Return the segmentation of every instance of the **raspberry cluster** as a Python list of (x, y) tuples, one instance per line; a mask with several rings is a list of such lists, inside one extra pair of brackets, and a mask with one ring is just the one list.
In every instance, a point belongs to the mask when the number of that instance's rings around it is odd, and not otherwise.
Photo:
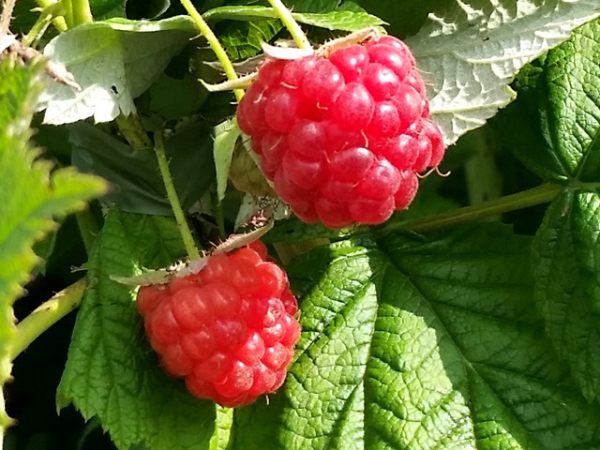
[(258, 241), (229, 254), (215, 254), (210, 257), (205, 267), (199, 273), (173, 279), (169, 284), (140, 287), (137, 300), (138, 309), (143, 317), (146, 334), (152, 347), (159, 355), (161, 365), (168, 375), (178, 378), (184, 378), (187, 389), (198, 398), (211, 399), (223, 406), (232, 407), (250, 404), (260, 395), (275, 392), (284, 382), (287, 368), (293, 357), (293, 348), (300, 336), (300, 327), (295, 318), (298, 309), (296, 301), (290, 290), (286, 274), (279, 266), (267, 260), (266, 247)]
[(314, 55), (294, 60), (268, 59), (259, 70), (257, 79), (250, 87), (237, 109), (237, 120), (242, 131), (251, 137), (252, 149), (260, 155), (261, 169), (266, 177), (273, 182), (278, 195), (287, 202), (299, 218), (310, 223), (320, 221), (330, 228), (340, 228), (354, 223), (377, 224), (386, 221), (394, 211), (406, 208), (412, 201), (418, 189), (417, 173), (439, 164), (444, 152), (443, 138), (438, 127), (429, 117), (429, 108), (424, 84), (417, 70), (411, 52), (403, 42), (390, 35), (367, 41), (364, 45), (354, 44), (332, 51), (328, 58)]

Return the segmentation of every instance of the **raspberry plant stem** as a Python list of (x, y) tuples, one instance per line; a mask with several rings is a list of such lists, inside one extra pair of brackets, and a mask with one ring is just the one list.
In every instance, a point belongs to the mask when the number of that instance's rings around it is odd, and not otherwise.
[(13, 360), (27, 348), (36, 339), (55, 323), (72, 311), (80, 304), (87, 285), (87, 278), (83, 278), (53, 296), (52, 298), (41, 305), (22, 321), (17, 326), (17, 330), (11, 353), (11, 359)]
[(549, 202), (565, 188), (561, 186), (548, 183), (531, 189), (475, 205), (462, 208), (428, 217), (414, 219), (398, 222), (383, 226), (376, 231), (377, 237), (383, 237), (392, 232), (399, 231), (429, 232), (469, 222), (515, 210), (530, 207)]
[(72, 0), (59, 0), (62, 5), (64, 9), (64, 18), (68, 28), (72, 28), (74, 26), (73, 15), (73, 9)]
[(53, 16), (45, 11), (41, 11), (40, 15), (32, 27), (23, 40), (23, 44), (26, 46), (31, 46), (34, 44), (42, 37), (50, 23), (53, 19)]
[(278, 16), (290, 33), (299, 49), (310, 49), (312, 47), (306, 36), (297, 21), (293, 17), (291, 13), (280, 0), (268, 0)]
[(216, 404), (216, 414), (215, 431), (211, 439), (210, 446), (211, 449), (215, 449), (226, 448), (228, 443), (230, 442), (231, 434), (231, 428), (233, 425), (233, 418), (234, 408), (226, 408)]
[(13, 13), (16, 1), (17, 0), (4, 0), (2, 3), (2, 8), (0, 11), (0, 36), (3, 36), (9, 32), (10, 23), (13, 17)]
[[(211, 48), (217, 57), (224, 70), (228, 80), (236, 80), (238, 77), (232, 63), (220, 42), (202, 16), (196, 9), (190, 0), (180, 0), (181, 3), (191, 17), (200, 33), (206, 38)], [(238, 103), (244, 95), (244, 91), (240, 89), (236, 89), (233, 91)]]
[(168, 199), (170, 203), (177, 223), (188, 255), (192, 260), (201, 258), (199, 252), (195, 245), (195, 242), (185, 216), (175, 188), (167, 160), (161, 131), (157, 131), (154, 136), (155, 140), (155, 152), (157, 156), (159, 168), (166, 190)]
[(66, 31), (68, 27), (64, 18), (61, 13), (57, 13), (57, 11), (62, 11), (62, 4), (49, 0), (36, 0), (36, 2), (42, 10), (42, 15), (47, 14), (52, 15), (52, 21), (54, 25), (58, 31), (62, 32)]
[(93, 22), (93, 17), (91, 11), (90, 5), (88, 0), (72, 0), (73, 26), (76, 26), (84, 23)]

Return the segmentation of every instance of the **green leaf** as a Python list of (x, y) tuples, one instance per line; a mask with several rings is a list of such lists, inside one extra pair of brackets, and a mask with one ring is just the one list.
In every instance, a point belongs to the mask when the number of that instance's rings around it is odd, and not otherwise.
[[(363, 11), (336, 10), (323, 13), (291, 13), (296, 21), (310, 25), (325, 28), (331, 30), (337, 30), (352, 31), (385, 24), (382, 20)], [(273, 8), (260, 6), (226, 6), (213, 9), (207, 12), (203, 15), (206, 20), (253, 20), (269, 18), (274, 20), (278, 17)]]
[(171, 5), (170, 0), (143, 0), (141, 1), (133, 1), (128, 3), (127, 8), (127, 16), (132, 19), (155, 19), (163, 15), (168, 10)]
[(46, 271), (47, 263), (54, 250), (56, 244), (57, 238), (57, 232), (56, 230), (49, 233), (43, 240), (39, 241), (34, 244), (33, 249), (36, 255), (40, 258), (34, 270), (32, 270), (31, 275), (33, 277), (37, 276), (38, 274), (45, 275)]
[(52, 80), (42, 98), (43, 106), (47, 108), (43, 122), (56, 125), (75, 122), (92, 116), (96, 122), (110, 122), (121, 113), (128, 115), (136, 111), (133, 99), (145, 91), (160, 75), (172, 57), (178, 53), (197, 32), (191, 19), (187, 16), (179, 16), (155, 22), (115, 19), (81, 25), (57, 36), (44, 48), (44, 55), (66, 66), (83, 90), (79, 91)]
[(516, 84), (520, 96), (515, 105), (499, 118), (498, 126), (506, 132), (509, 128), (514, 132), (502, 133), (505, 143), (528, 168), (545, 179), (562, 181), (576, 179), (586, 182), (600, 182), (600, 93), (595, 87), (600, 76), (600, 21), (594, 21), (575, 30), (571, 39), (553, 50), (545, 57), (527, 67), (519, 77)]
[[(239, 60), (253, 57), (262, 51), (261, 42), (269, 42), (284, 28), (279, 20), (271, 20), (267, 18), (275, 17), (271, 8), (252, 6), (227, 6), (211, 9), (204, 14), (206, 20), (218, 19), (253, 20), (252, 22), (237, 23), (227, 22), (220, 22), (216, 27), (218, 35), (230, 58), (234, 60)], [(359, 14), (359, 18), (354, 25), (358, 26), (361, 21), (372, 23), (379, 22), (377, 18), (369, 16), (357, 5), (351, 2), (345, 2), (340, 5), (340, 0), (296, 0), (284, 2), (296, 13), (303, 13), (296, 16), (296, 20), (312, 20), (316, 22), (325, 23), (325, 18), (320, 14), (303, 14), (307, 13), (327, 13), (335, 15), (344, 11)], [(264, 20), (255, 20), (261, 16)], [(336, 23), (341, 24), (337, 15), (338, 19)]]
[(114, 17), (116, 11), (120, 11), (124, 17), (126, 0), (88, 0), (94, 17), (97, 20), (108, 15), (113, 15)]
[(546, 322), (546, 333), (552, 342), (559, 356), (567, 362), (573, 377), (588, 400), (600, 397), (600, 295), (599, 261), (600, 253), (600, 242), (598, 238), (600, 227), (600, 198), (597, 193), (566, 191), (553, 202), (535, 239), (534, 248), (535, 275), (536, 279), (535, 292), (541, 314)]
[(389, 23), (387, 28), (389, 33), (400, 38), (416, 34), (422, 26), (426, 19), (428, 14), (438, 5), (442, 4), (445, 0), (426, 1), (428, 2), (418, 1), (377, 0), (377, 1), (363, 0), (359, 2), (365, 10), (374, 15)]
[(58, 403), (61, 408), (72, 402), (87, 419), (97, 415), (119, 449), (128, 449), (134, 444), (143, 442), (150, 450), (206, 449), (213, 430), (215, 416), (213, 403), (196, 399), (187, 392), (182, 381), (169, 379), (159, 367), (156, 355), (152, 351), (144, 336), (141, 318), (135, 304), (135, 293), (132, 288), (113, 281), (109, 276), (130, 276), (140, 273), (140, 267), (154, 268), (166, 266), (185, 254), (178, 228), (172, 219), (153, 216), (135, 215), (113, 210), (107, 216), (105, 227), (97, 241), (88, 264), (90, 287), (83, 301), (77, 318), (66, 366), (58, 391)]
[(432, 116), (440, 126), (447, 144), (452, 144), (464, 133), (483, 124), (514, 99), (514, 92), (508, 87), (515, 74), (527, 63), (568, 38), (574, 28), (599, 16), (598, 5), (595, 0), (537, 0), (525, 3), (512, 0), (508, 2), (491, 3), (486, 0), (474, 0), (467, 3), (461, 2), (445, 3), (430, 14), (428, 20), (418, 34), (406, 40), (417, 60), (417, 64), (427, 84)]
[(159, 114), (167, 120), (178, 120), (196, 113), (202, 105), (208, 94), (208, 92), (202, 88), (200, 84), (191, 74), (186, 74), (182, 79), (174, 78), (162, 74), (158, 80), (151, 86), (148, 92), (150, 96), (150, 110)]
[(282, 30), (283, 26), (279, 20), (262, 20), (260, 21), (236, 23), (238, 22), (225, 22), (218, 24), (216, 28), (219, 37), (229, 57), (233, 60), (243, 60), (254, 56), (262, 51), (261, 42), (268, 42)]
[(309, 25), (315, 26), (332, 30), (353, 31), (365, 28), (379, 26), (386, 23), (377, 17), (362, 11), (357, 12), (353, 11), (333, 11), (328, 13), (316, 14), (303, 14), (297, 13), (293, 14), (294, 18), (299, 22)]
[(432, 237), (394, 235), (380, 241), (346, 241), (314, 250), (309, 256), (299, 259), (287, 270), (294, 286), (300, 293), (302, 336), (284, 388), (270, 399), (236, 411), (233, 449), (409, 449), (550, 450), (600, 447), (600, 407), (588, 405), (580, 394), (570, 388), (564, 364), (557, 360), (536, 315), (530, 271), (530, 238), (511, 235), (510, 228), (495, 224), (468, 227)]
[[(36, 104), (36, 100), (42, 86), (38, 77), (41, 69), (39, 65), (23, 66), (7, 56), (0, 64), (0, 190), (2, 197), (0, 204), (0, 313), (0, 388), (9, 379), (11, 368), (11, 351), (15, 330), (12, 303), (22, 294), (21, 287), (27, 280), (39, 260), (31, 247), (58, 226), (52, 219), (85, 208), (85, 202), (103, 193), (107, 187), (103, 181), (94, 177), (79, 174), (71, 168), (54, 170), (51, 163), (37, 159), (39, 152), (33, 149), (28, 142), (31, 135), (30, 124)], [(4, 399), (0, 393), (0, 429), (7, 425), (10, 421), (4, 410)]]
[[(135, 150), (112, 136), (87, 123), (81, 122), (69, 126), (71, 142), (73, 146), (73, 164), (85, 171), (93, 172), (107, 179), (113, 187), (112, 191), (102, 199), (104, 203), (126, 211), (149, 214), (171, 215), (172, 211), (158, 168), (156, 157), (153, 152), (145, 149)], [(212, 140), (209, 127), (192, 121), (164, 142), (175, 186), (184, 209), (189, 209), (209, 187), (214, 180), (214, 165), (211, 152)]]
[(307, 12), (314, 13), (327, 12), (335, 10), (344, 10), (357, 11), (362, 9), (357, 4), (351, 1), (335, 0), (287, 0), (283, 2), (291, 11), (302, 13)]
[(218, 200), (221, 201), (224, 199), (228, 181), (228, 177), (236, 142), (241, 135), (241, 131), (234, 120), (229, 120), (222, 123), (215, 128), (215, 137), (213, 151), (216, 171)]
[(307, 224), (294, 217), (287, 220), (277, 221), (273, 230), (266, 235), (262, 240), (266, 243), (277, 243), (281, 242), (288, 243), (298, 243), (306, 241), (310, 241), (323, 238), (333, 240), (338, 240), (346, 238), (356, 233), (357, 227), (353, 226), (341, 229), (330, 229), (321, 224)]

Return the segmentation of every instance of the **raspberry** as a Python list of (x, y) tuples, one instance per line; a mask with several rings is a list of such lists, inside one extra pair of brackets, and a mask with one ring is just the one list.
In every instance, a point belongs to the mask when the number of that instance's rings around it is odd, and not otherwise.
[(298, 308), (284, 271), (268, 259), (266, 249), (262, 243), (256, 242), (229, 254), (217, 254), (210, 257), (206, 265), (200, 272), (175, 279), (167, 285), (154, 285), (141, 287), (138, 294), (138, 309), (144, 320), (146, 334), (152, 347), (158, 353), (161, 367), (170, 376), (183, 379), (191, 394), (202, 399), (211, 399), (225, 407), (243, 406), (253, 402), (261, 395), (274, 392), (284, 383), (287, 368), (293, 357), (293, 348), (300, 337), (300, 327), (295, 318)]
[(317, 54), (290, 61), (269, 59), (259, 69), (258, 77), (240, 103), (237, 112), (238, 123), (243, 132), (250, 135), (253, 149), (260, 157), (260, 167), (266, 177), (274, 183), (275, 190), (301, 220), (309, 223), (319, 221), (332, 228), (344, 227), (354, 223), (377, 224), (386, 221), (394, 211), (408, 208), (418, 189), (417, 173), (439, 165), (444, 153), (443, 135), (429, 116), (429, 106), (425, 93), (425, 86), (415, 66), (415, 60), (407, 46), (401, 41), (391, 36), (381, 36), (362, 45), (354, 44), (334, 50), (327, 58)]

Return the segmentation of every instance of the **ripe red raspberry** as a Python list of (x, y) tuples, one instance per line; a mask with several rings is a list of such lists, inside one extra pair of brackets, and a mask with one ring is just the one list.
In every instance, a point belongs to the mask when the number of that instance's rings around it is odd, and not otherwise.
[(229, 254), (217, 254), (210, 257), (206, 265), (199, 273), (173, 279), (169, 284), (140, 287), (137, 300), (138, 309), (143, 317), (147, 336), (152, 347), (159, 355), (161, 365), (167, 374), (176, 378), (184, 378), (187, 389), (198, 398), (211, 399), (223, 406), (233, 407), (251, 404), (262, 394), (275, 392), (284, 382), (287, 368), (293, 357), (293, 348), (300, 336), (300, 326), (296, 320), (297, 302), (291, 293), (286, 275), (281, 268), (267, 259), (265, 246), (259, 241)]
[(238, 123), (243, 132), (251, 136), (253, 149), (261, 157), (260, 166), (265, 176), (273, 182), (278, 195), (289, 204), (296, 215), (306, 222), (320, 221), (331, 228), (343, 227), (354, 223), (377, 224), (386, 221), (395, 210), (407, 208), (414, 198), (418, 188), (417, 173), (439, 165), (444, 153), (443, 139), (439, 129), (430, 118), (424, 83), (417, 71), (412, 53), (403, 42), (391, 36), (383, 36), (367, 41), (364, 45), (354, 44), (335, 50), (326, 58), (318, 54), (290, 61), (269, 59), (259, 69), (258, 77), (239, 104), (237, 115)]

